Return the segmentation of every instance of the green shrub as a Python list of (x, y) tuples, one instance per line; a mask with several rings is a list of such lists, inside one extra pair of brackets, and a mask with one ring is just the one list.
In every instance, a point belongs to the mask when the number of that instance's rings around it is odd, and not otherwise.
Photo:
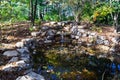
[[(102, 4), (97, 7), (95, 9), (92, 16), (94, 22), (99, 23), (104, 23), (110, 21), (111, 17), (111, 15), (110, 15), (113, 11), (113, 10), (109, 5), (105, 4)], [(108, 19), (109, 19), (109, 20), (108, 21)]]

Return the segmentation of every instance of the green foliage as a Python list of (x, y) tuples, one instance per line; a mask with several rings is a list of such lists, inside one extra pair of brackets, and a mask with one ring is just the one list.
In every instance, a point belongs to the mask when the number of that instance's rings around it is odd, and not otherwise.
[(28, 8), (27, 4), (21, 2), (11, 1), (2, 1), (0, 7), (0, 12), (1, 18), (0, 16), (1, 21), (8, 21), (12, 22), (20, 20), (26, 20), (28, 15)]
[(111, 5), (113, 9), (113, 12), (120, 12), (120, 2), (116, 1), (112, 1), (112, 4)]
[(47, 21), (59, 21), (60, 20), (59, 15), (55, 14), (51, 15), (52, 14), (47, 14), (44, 16), (44, 20)]
[[(112, 0), (112, 2), (110, 5), (109, 1), (103, 1), (105, 0), (99, 1), (81, 0), (47, 0), (38, 0), (37, 7), (37, 11), (35, 15), (35, 20), (38, 19), (44, 20), (47, 21), (59, 21), (64, 20), (62, 21), (69, 20), (74, 20), (79, 21), (81, 20), (89, 22), (101, 23), (105, 23), (107, 22), (111, 24), (112, 22), (112, 20), (111, 13), (115, 14), (116, 12), (119, 13), (120, 11), (120, 3)], [(27, 20), (29, 17), (30, 19), (30, 1), (28, 0), (20, 0), (22, 1), (14, 0), (2, 0), (0, 4), (0, 22), (2, 21), (6, 21), (13, 22)], [(33, 0), (33, 4), (35, 4), (35, 0)], [(41, 15), (39, 15), (40, 13)], [(42, 15), (42, 17), (40, 16)], [(38, 21), (37, 23), (39, 23)]]
[(89, 21), (90, 22), (92, 18), (91, 15), (92, 17), (93, 11), (94, 11), (92, 6), (90, 2), (86, 2), (84, 5), (82, 13), (82, 20), (85, 21)]
[(60, 16), (59, 18), (58, 11), (56, 10), (52, 10), (52, 11), (44, 15), (44, 20), (47, 21), (60, 21)]
[(112, 8), (106, 3), (101, 3), (103, 4), (98, 4), (100, 5), (96, 6), (92, 16), (94, 22), (99, 22), (99, 23), (103, 22), (103, 23), (108, 21), (106, 20), (110, 18), (110, 14), (113, 12), (113, 8)]

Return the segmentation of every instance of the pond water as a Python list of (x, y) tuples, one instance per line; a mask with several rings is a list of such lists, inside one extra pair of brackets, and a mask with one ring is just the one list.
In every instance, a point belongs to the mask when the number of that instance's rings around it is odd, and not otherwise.
[(114, 76), (120, 72), (120, 64), (115, 63), (117, 62), (111, 62), (109, 59), (105, 58), (98, 58), (98, 57), (94, 55), (90, 55), (86, 53), (83, 46), (79, 46), (75, 44), (74, 45), (69, 43), (62, 43), (60, 44), (46, 44), (40, 47), (38, 47), (32, 52), (35, 54), (32, 54), (33, 63), (33, 67), (37, 73), (42, 74), (44, 77), (45, 75), (46, 80), (111, 80)]

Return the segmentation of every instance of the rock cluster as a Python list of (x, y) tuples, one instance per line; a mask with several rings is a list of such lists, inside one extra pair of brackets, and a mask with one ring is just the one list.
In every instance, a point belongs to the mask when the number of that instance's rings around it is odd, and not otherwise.
[(114, 33), (114, 35), (104, 35), (107, 33), (102, 33), (95, 31), (90, 30), (91, 28), (90, 26), (84, 25), (78, 25), (77, 23), (71, 22), (61, 22), (55, 23), (57, 22), (52, 22), (51, 24), (50, 22), (48, 26), (48, 24), (41, 26), (41, 28), (39, 32), (33, 32), (31, 35), (34, 37), (38, 37), (39, 35), (39, 40), (37, 41), (41, 44), (46, 44), (56, 42), (56, 43), (58, 42), (62, 43), (65, 42), (70, 42), (71, 44), (75, 44), (74, 43), (79, 45), (80, 46), (84, 46), (88, 48), (89, 47), (93, 48), (94, 46), (94, 50), (99, 50), (98, 53), (102, 53), (98, 56), (101, 57), (106, 57), (110, 55), (112, 55), (112, 56), (116, 54), (116, 50), (119, 48), (115, 49), (115, 45), (119, 44), (120, 38), (116, 37)]
[[(115, 55), (115, 52), (118, 47), (114, 47), (114, 44), (118, 45), (118, 43), (120, 39), (113, 36), (109, 36), (101, 35), (97, 32), (91, 31), (87, 29), (86, 25), (77, 25), (70, 22), (61, 22), (55, 23), (57, 22), (52, 22), (48, 25), (47, 23), (41, 27), (40, 31), (36, 32), (32, 32), (31, 35), (34, 38), (29, 38), (21, 40), (21, 41), (16, 43), (15, 46), (18, 48), (15, 50), (8, 50), (3, 52), (2, 56), (5, 56), (10, 58), (7, 63), (8, 64), (2, 65), (0, 66), (0, 70), (5, 71), (18, 71), (25, 70), (24, 73), (27, 70), (31, 69), (32, 70), (27, 73), (22, 75), (23, 76), (17, 76), (19, 77), (15, 79), (18, 80), (45, 80), (43, 76), (34, 72), (32, 69), (31, 57), (30, 54), (31, 54), (30, 49), (32, 49), (34, 50), (36, 45), (40, 45), (52, 43), (61, 43), (68, 42), (72, 44), (77, 44), (79, 46), (84, 46), (88, 48), (90, 47), (94, 47), (97, 51), (98, 49), (102, 52), (101, 53), (113, 54)], [(115, 60), (119, 61), (120, 58), (119, 58), (115, 56), (115, 58), (114, 56)], [(104, 55), (99, 55), (99, 57), (106, 57), (106, 54)], [(49, 26), (50, 25), (52, 26)]]
[(30, 51), (28, 50), (32, 49), (36, 48), (35, 47), (34, 39), (32, 38), (28, 39), (25, 39), (20, 42), (16, 43), (16, 45), (17, 49), (15, 50), (7, 50), (3, 52), (2, 56), (8, 57), (10, 58), (6, 64), (5, 65), (1, 65), (0, 67), (0, 71), (9, 72), (13, 71), (18, 72), (23, 71), (23, 75), (22, 73), (23, 76), (19, 76), (16, 80), (34, 80), (32, 79), (37, 80), (45, 80), (44, 77), (34, 72), (32, 71), (34, 70), (32, 70), (26, 74), (24, 74), (25, 71), (31, 69), (32, 69), (32, 63), (30, 53)]

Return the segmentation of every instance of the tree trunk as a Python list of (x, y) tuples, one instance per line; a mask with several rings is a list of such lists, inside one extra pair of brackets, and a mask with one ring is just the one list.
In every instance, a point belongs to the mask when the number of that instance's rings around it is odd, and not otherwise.
[(75, 17), (75, 21), (78, 22), (80, 21), (80, 13), (77, 14), (73, 17)]
[(33, 15), (33, 0), (30, 0), (30, 18), (32, 25), (33, 26), (34, 26), (34, 22)]
[(118, 14), (116, 12), (114, 15), (114, 19), (113, 17), (114, 21), (113, 24), (116, 31), (117, 33), (118, 31)]
[(33, 27), (34, 25), (34, 24), (36, 16), (37, 4), (37, 0), (35, 0), (34, 9), (34, 10), (33, 14), (34, 12), (33, 17)]

